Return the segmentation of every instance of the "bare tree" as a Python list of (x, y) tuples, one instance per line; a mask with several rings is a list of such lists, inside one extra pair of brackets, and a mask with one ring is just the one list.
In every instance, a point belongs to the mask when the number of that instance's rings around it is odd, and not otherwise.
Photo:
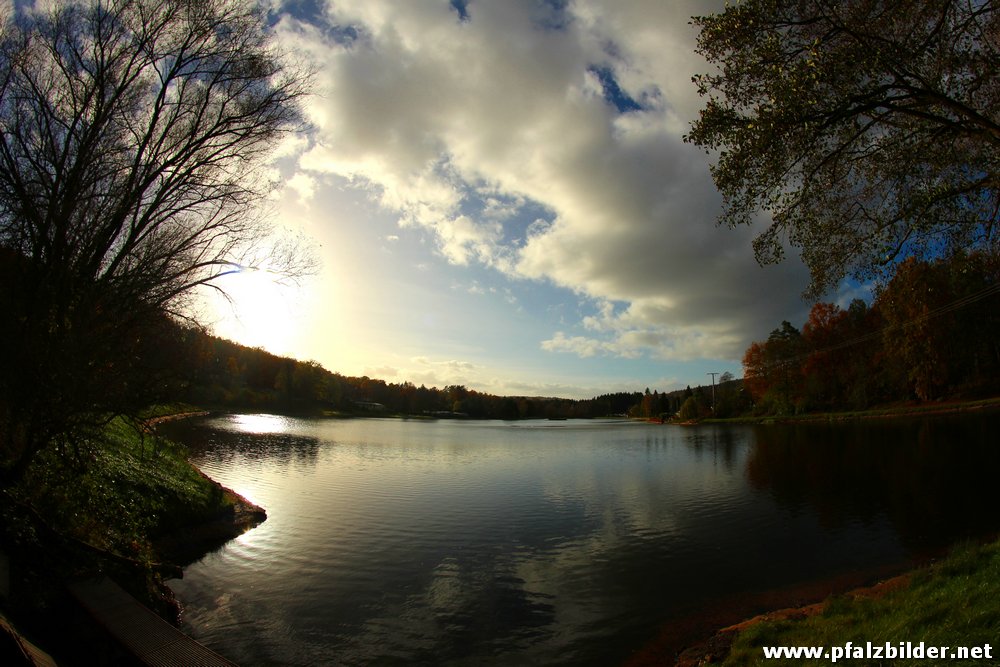
[(297, 101), (305, 92), (307, 77), (274, 47), (257, 4), (240, 0), (79, 0), (40, 10), (9, 12), (0, 26), (0, 263), (4, 277), (2, 304), (10, 315), (1, 327), (11, 364), (0, 380), (0, 478), (16, 479), (40, 449), (63, 442), (111, 414), (130, 412), (155, 393), (155, 374), (143, 366), (162, 327), (164, 313), (178, 315), (192, 289), (266, 260), (280, 262), (271, 268), (293, 275), (305, 269), (293, 253), (268, 254), (269, 227), (257, 206), (271, 187), (260, 167), (282, 135), (298, 127)]

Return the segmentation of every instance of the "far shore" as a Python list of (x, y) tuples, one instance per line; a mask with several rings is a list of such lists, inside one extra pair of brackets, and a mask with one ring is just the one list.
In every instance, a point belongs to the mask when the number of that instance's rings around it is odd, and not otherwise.
[(806, 413), (795, 415), (751, 415), (728, 418), (707, 418), (683, 421), (665, 421), (655, 418), (646, 419), (649, 423), (658, 424), (689, 426), (703, 424), (751, 424), (758, 425), (848, 421), (870, 419), (900, 418), (945, 415), (994, 410), (1000, 410), (1000, 397), (971, 400), (945, 400), (937, 402), (911, 402), (858, 411), (850, 411)]

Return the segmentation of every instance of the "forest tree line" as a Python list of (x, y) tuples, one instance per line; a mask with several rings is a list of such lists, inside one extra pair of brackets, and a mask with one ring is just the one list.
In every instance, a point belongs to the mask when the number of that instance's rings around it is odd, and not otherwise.
[(972, 251), (932, 260), (907, 259), (899, 265), (892, 279), (875, 293), (871, 306), (857, 298), (845, 309), (831, 303), (815, 303), (801, 331), (785, 320), (766, 340), (752, 343), (743, 357), (745, 386), (758, 414), (793, 414), (821, 410), (863, 409), (875, 405), (903, 402), (971, 398), (994, 395), (1000, 390), (1000, 260), (995, 254)]
[[(715, 384), (665, 392), (656, 391), (609, 393), (583, 400), (549, 397), (497, 396), (456, 384), (440, 388), (332, 372), (313, 361), (300, 361), (212, 336), (200, 330), (165, 321), (160, 326), (176, 328), (173, 334), (158, 335), (156, 367), (184, 369), (164, 382), (171, 382), (170, 396), (199, 405), (232, 409), (304, 412), (328, 411), (346, 414), (393, 414), (486, 419), (588, 418), (613, 416), (684, 421), (712, 416), (722, 418), (753, 414), (785, 415), (819, 411), (858, 410), (892, 403), (980, 397), (1000, 393), (1000, 259), (989, 253), (971, 252), (928, 261), (911, 258), (900, 264), (893, 278), (876, 292), (870, 305), (857, 298), (845, 308), (826, 302), (815, 303), (801, 329), (784, 320), (765, 340), (752, 343), (743, 355), (744, 379), (723, 372)], [(164, 343), (167, 338), (177, 341), (172, 352)]]
[(656, 390), (608, 393), (582, 400), (553, 397), (499, 396), (456, 385), (437, 387), (418, 386), (408, 381), (396, 383), (377, 378), (348, 376), (328, 370), (318, 363), (276, 355), (260, 348), (252, 348), (190, 328), (177, 330), (175, 353), (170, 356), (182, 371), (174, 380), (173, 397), (201, 406), (243, 410), (271, 410), (306, 413), (321, 411), (360, 415), (408, 415), (484, 419), (515, 419), (623, 417), (658, 419), (668, 419), (680, 414), (686, 419), (710, 416), (737, 416), (751, 407), (741, 381), (728, 372), (721, 375), (715, 387), (701, 386), (662, 393)]
[(407, 381), (396, 383), (366, 376), (356, 377), (329, 371), (315, 361), (302, 361), (273, 354), (260, 348), (250, 348), (193, 328), (179, 329), (176, 337), (178, 368), (187, 369), (174, 379), (173, 394), (177, 399), (208, 407), (312, 413), (322, 411), (360, 415), (407, 415), (485, 419), (580, 418), (633, 415), (646, 416), (642, 409), (644, 398), (641, 392), (610, 393), (584, 400), (549, 397), (499, 396), (452, 384), (443, 388), (419, 386)]

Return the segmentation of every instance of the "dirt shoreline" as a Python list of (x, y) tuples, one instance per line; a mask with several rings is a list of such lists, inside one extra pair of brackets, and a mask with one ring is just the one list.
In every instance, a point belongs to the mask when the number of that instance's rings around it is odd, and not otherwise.
[[(767, 612), (723, 628), (707, 639), (685, 649), (676, 658), (674, 667), (696, 667), (720, 662), (726, 658), (733, 642), (741, 632), (759, 623), (773, 621), (803, 619), (823, 612), (831, 599), (828, 597), (822, 601), (798, 607), (790, 607)], [(853, 600), (878, 598), (890, 592), (904, 588), (909, 585), (913, 574), (908, 572), (885, 580), (870, 586), (854, 588), (843, 595)]]
[(228, 488), (223, 486), (201, 473), (214, 484), (220, 488), (232, 504), (230, 508), (208, 521), (193, 525), (173, 533), (154, 540), (153, 547), (162, 560), (184, 568), (223, 546), (226, 543), (263, 523), (267, 519), (266, 511)]
[(845, 596), (856, 599), (879, 596), (907, 585), (914, 571), (927, 563), (907, 562), (850, 572), (818, 581), (805, 582), (778, 589), (738, 594), (713, 601), (704, 609), (666, 621), (654, 637), (622, 662), (623, 667), (647, 667), (669, 665), (677, 667), (693, 667), (721, 662), (728, 654), (729, 648), (739, 632), (758, 623), (771, 620), (804, 618), (821, 612), (833, 596)]
[(145, 420), (144, 425), (149, 430), (154, 430), (156, 426), (162, 423), (203, 416), (211, 414), (209, 411), (200, 410), (198, 411), (193, 411), (163, 415)]
[[(208, 482), (221, 490), (229, 506), (213, 518), (161, 537), (153, 541), (153, 548), (162, 560), (176, 564), (182, 568), (189, 565), (264, 522), (267, 517), (265, 509), (253, 503), (234, 491), (220, 484), (190, 462), (188, 463)], [(191, 411), (160, 416), (146, 421), (146, 427), (152, 430), (161, 423), (209, 415), (209, 411)]]

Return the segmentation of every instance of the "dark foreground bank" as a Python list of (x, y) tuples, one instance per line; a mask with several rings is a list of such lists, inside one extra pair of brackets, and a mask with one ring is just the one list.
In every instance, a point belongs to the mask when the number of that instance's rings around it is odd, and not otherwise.
[[(802, 664), (802, 660), (764, 659), (764, 647), (836, 647), (844, 651), (846, 647), (922, 645), (953, 649), (989, 647), (995, 659), (1000, 649), (997, 640), (998, 622), (1000, 618), (1000, 541), (960, 544), (945, 558), (902, 575), (884, 580), (874, 585), (831, 596), (817, 603), (769, 612), (719, 630), (710, 637), (689, 647), (674, 658), (678, 666), (719, 665)], [(852, 665), (881, 665), (886, 663), (885, 656), (850, 654)], [(925, 659), (903, 657), (888, 661), (895, 665), (929, 664)], [(665, 660), (654, 664), (672, 664)]]
[(147, 424), (135, 425), (116, 420), (110, 423), (99, 441), (85, 443), (72, 455), (54, 453), (37, 463), (18, 487), (5, 490), (0, 516), (0, 613), (5, 621), (0, 625), (0, 664), (45, 664), (26, 656), (26, 646), (35, 645), (61, 665), (88, 664), (115, 664), (127, 658), (68, 593), (68, 586), (91, 577), (107, 577), (170, 623), (177, 624), (180, 609), (165, 581), (181, 575), (181, 568), (265, 520), (265, 511), (216, 483), (188, 463), (184, 448), (156, 436)]

